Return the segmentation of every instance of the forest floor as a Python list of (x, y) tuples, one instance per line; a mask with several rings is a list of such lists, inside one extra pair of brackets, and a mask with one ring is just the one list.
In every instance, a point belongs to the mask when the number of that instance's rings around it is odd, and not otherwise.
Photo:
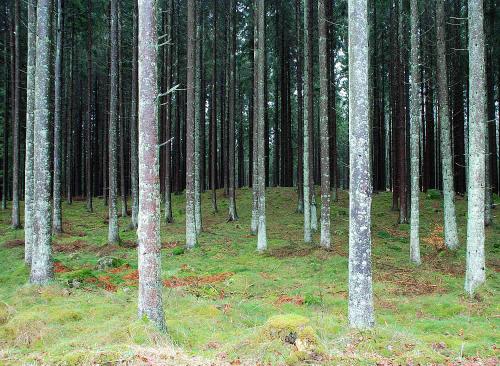
[(107, 246), (107, 209), (100, 198), (95, 200), (95, 213), (87, 214), (83, 200), (63, 205), (64, 233), (54, 238), (55, 283), (42, 289), (27, 285), (29, 273), (23, 262), (23, 231), (9, 229), (10, 211), (0, 212), (0, 365), (34, 364), (39, 365), (271, 365), (295, 364), (338, 365), (397, 365), (401, 364), (498, 365), (500, 342), (500, 207), (493, 210), (494, 224), (487, 228), (486, 246), (487, 282), (471, 300), (463, 292), (465, 262), (466, 200), (457, 196), (458, 227), (461, 244), (456, 252), (445, 250), (443, 242), (442, 201), (437, 191), (421, 195), (421, 232), (422, 264), (419, 268), (409, 264), (409, 225), (397, 225), (397, 213), (391, 210), (391, 193), (379, 193), (374, 196), (372, 216), (373, 262), (376, 328), (362, 332), (350, 330), (347, 325), (348, 221), (348, 194), (340, 191), (338, 202), (331, 204), (333, 249), (328, 251), (303, 243), (302, 215), (296, 212), (296, 194), (293, 188), (272, 188), (267, 191), (268, 252), (261, 254), (256, 253), (256, 239), (249, 234), (251, 210), (251, 190), (238, 190), (237, 202), (240, 221), (227, 223), (227, 201), (219, 191), (219, 213), (212, 214), (209, 192), (203, 195), (203, 231), (198, 248), (184, 252), (184, 195), (173, 195), (175, 224), (162, 225), (162, 260), (164, 285), (164, 304), (169, 336), (159, 334), (144, 321), (137, 319), (137, 258), (133, 231), (127, 230), (129, 218), (120, 219), (123, 246)]

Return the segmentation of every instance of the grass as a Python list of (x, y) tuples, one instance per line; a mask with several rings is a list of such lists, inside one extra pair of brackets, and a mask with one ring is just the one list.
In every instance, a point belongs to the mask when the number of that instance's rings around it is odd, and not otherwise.
[[(210, 362), (217, 364), (341, 364), (349, 365), (398, 364), (440, 364), (479, 359), (483, 362), (497, 362), (499, 337), (500, 229), (498, 219), (488, 228), (486, 242), (487, 282), (471, 300), (464, 293), (466, 201), (457, 197), (457, 217), (461, 244), (459, 250), (451, 252), (443, 248), (441, 197), (431, 194), (421, 196), (421, 244), (423, 264), (418, 268), (409, 263), (408, 225), (397, 225), (397, 212), (390, 211), (391, 197), (388, 192), (374, 195), (372, 216), (373, 258), (376, 328), (363, 332), (351, 330), (347, 327), (348, 195), (342, 191), (331, 209), (333, 249), (329, 252), (302, 242), (302, 215), (295, 212), (297, 195), (293, 189), (271, 188), (267, 192), (268, 252), (261, 254), (256, 253), (256, 238), (250, 235), (251, 191), (244, 189), (238, 191), (237, 202), (240, 219), (237, 223), (226, 223), (227, 201), (219, 191), (219, 213), (212, 215), (209, 194), (203, 194), (203, 231), (198, 248), (184, 252), (184, 197), (173, 195), (174, 223), (162, 225), (164, 297), (168, 336), (157, 333), (145, 320), (137, 319), (136, 251), (133, 247), (135, 232), (126, 230), (129, 218), (120, 218), (121, 234), (125, 246), (107, 246), (106, 208), (101, 200), (95, 200), (95, 213), (87, 214), (84, 202), (76, 201), (70, 206), (63, 205), (64, 234), (54, 238), (54, 257), (57, 273), (53, 284), (43, 289), (27, 285), (28, 271), (23, 263), (22, 230), (9, 229), (10, 211), (0, 212), (0, 365), (37, 364), (82, 365), (114, 363), (186, 365)], [(111, 257), (110, 268), (97, 269), (101, 257)]]

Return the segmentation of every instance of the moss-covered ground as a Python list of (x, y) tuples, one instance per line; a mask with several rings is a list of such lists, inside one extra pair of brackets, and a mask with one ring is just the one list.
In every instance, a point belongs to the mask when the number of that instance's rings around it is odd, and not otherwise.
[[(137, 319), (137, 255), (134, 246), (135, 232), (127, 230), (129, 218), (120, 218), (122, 246), (107, 246), (107, 209), (100, 198), (95, 200), (95, 213), (88, 214), (82, 201), (63, 205), (64, 234), (54, 237), (55, 282), (49, 287), (38, 288), (28, 285), (28, 270), (23, 263), (23, 231), (9, 228), (10, 210), (0, 212), (0, 365), (36, 364), (63, 365), (120, 364), (170, 365), (221, 364), (275, 365), (290, 364), (360, 365), (439, 364), (498, 364), (500, 312), (500, 216), (494, 208), (494, 224), (488, 228), (486, 241), (487, 281), (474, 298), (468, 298), (463, 291), (465, 262), (466, 200), (457, 196), (457, 215), (461, 245), (454, 253), (443, 247), (441, 195), (432, 191), (421, 195), (421, 240), (423, 264), (418, 268), (409, 263), (408, 225), (397, 225), (397, 212), (391, 211), (391, 193), (374, 194), (372, 215), (373, 263), (376, 328), (362, 332), (350, 330), (347, 323), (348, 195), (342, 191), (331, 209), (333, 250), (328, 251), (303, 243), (302, 216), (296, 212), (296, 192), (292, 189), (272, 188), (267, 191), (268, 252), (261, 254), (256, 253), (256, 239), (249, 234), (251, 210), (251, 190), (238, 190), (237, 199), (239, 222), (227, 222), (227, 201), (219, 191), (219, 213), (212, 214), (209, 193), (203, 195), (203, 231), (198, 248), (184, 252), (184, 196), (173, 194), (174, 224), (162, 224), (162, 260), (164, 284), (164, 305), (169, 335), (159, 334), (144, 321)], [(110, 256), (110, 268), (98, 269), (98, 259)]]

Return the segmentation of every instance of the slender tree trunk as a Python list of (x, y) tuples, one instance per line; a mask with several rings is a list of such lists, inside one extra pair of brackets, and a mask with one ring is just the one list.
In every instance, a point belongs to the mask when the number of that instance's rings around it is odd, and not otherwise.
[(229, 25), (230, 29), (229, 34), (229, 83), (228, 94), (229, 92), (228, 135), (228, 182), (229, 206), (228, 221), (234, 221), (238, 220), (236, 205), (235, 180), (235, 102), (236, 86), (235, 82), (236, 54), (236, 19), (235, 21), (236, 15), (235, 0), (230, 0), (229, 11), (230, 16)]
[(446, 52), (445, 16), (444, 5), (444, 0), (437, 0), (436, 5), (437, 66), (437, 78), (439, 109), (440, 136), (441, 142), (441, 152), (444, 204), (444, 224), (445, 244), (450, 249), (455, 249), (459, 246), (457, 230), (454, 198), (455, 194), (454, 189), (452, 159), (451, 138), (449, 110), (449, 103), (447, 73)]
[(251, 169), (252, 195), (252, 208), (251, 231), (251, 235), (257, 235), (259, 223), (258, 224), (259, 216), (259, 167), (258, 162), (259, 146), (258, 142), (259, 114), (259, 98), (262, 98), (259, 94), (259, 75), (260, 69), (258, 64), (260, 59), (259, 53), (261, 52), (259, 46), (259, 24), (257, 8), (258, 2), (260, 0), (254, 0), (253, 21), (253, 30), (252, 34), (253, 42), (253, 85), (253, 114), (252, 112), (253, 120), (251, 121), (252, 127), (252, 157), (251, 164), (248, 169)]
[(119, 133), (119, 150), (120, 160), (119, 164), (120, 168), (120, 183), (121, 205), (121, 217), (127, 217), (127, 196), (125, 176), (125, 171), (126, 167), (125, 160), (125, 117), (123, 107), (123, 78), (122, 55), (122, 31), (121, 8), (119, 4), (118, 15), (118, 89), (118, 111)]
[(308, 33), (312, 30), (311, 11), (311, 0), (303, 0), (304, 23), (303, 27), (304, 33), (304, 62), (305, 70), (303, 87), (306, 104), (303, 111), (303, 120), (304, 124), (303, 131), (303, 165), (304, 217), (304, 240), (307, 244), (312, 241), (312, 222), (313, 218), (312, 211), (312, 197), (311, 190), (314, 190), (311, 186), (312, 179), (311, 178), (313, 172), (311, 170), (312, 164), (311, 160), (312, 156), (311, 136), (310, 138), (313, 117), (312, 114), (313, 103), (312, 92), (312, 49), (311, 38)]
[(50, 25), (51, 0), (38, 0), (37, 4), (36, 51), (35, 93), (34, 128), (34, 168), (34, 228), (36, 245), (33, 246), (33, 253), (30, 278), (31, 283), (37, 285), (46, 285), (53, 279), (53, 271), (51, 249), (51, 204), (50, 200), (51, 190), (50, 151), (50, 127), (49, 116), (50, 100), (49, 96), (50, 86)]
[(369, 99), (369, 84), (368, 65), (369, 61), (368, 40), (368, 8), (367, 0), (348, 0), (349, 69), (349, 155), (350, 159), (349, 230), (349, 303), (348, 312), (350, 326), (354, 328), (371, 328), (374, 324), (374, 318), (371, 263), (371, 200), (372, 192), (370, 172), (370, 161), (369, 150), (370, 142), (368, 105)]
[[(173, 222), (171, 197), (172, 185), (172, 177), (171, 154), (173, 142), (171, 140), (172, 110), (172, 96), (169, 92), (165, 98), (165, 129), (166, 141), (171, 141), (165, 145), (166, 152), (165, 155), (165, 188), (164, 199), (165, 205), (164, 212), (165, 220), (168, 224)], [(166, 47), (166, 88), (169, 89), (172, 87), (172, 46), (168, 44), (163, 47)], [(168, 40), (172, 39), (173, 4), (173, 0), (169, 0), (167, 14), (166, 37)]]
[(93, 63), (92, 59), (93, 37), (93, 30), (92, 23), (93, 25), (92, 12), (92, 0), (88, 0), (87, 27), (87, 100), (86, 123), (85, 135), (86, 137), (85, 143), (86, 181), (86, 204), (88, 212), (93, 212), (93, 205), (92, 198), (93, 200), (92, 183), (93, 172), (92, 165), (92, 150), (91, 146), (92, 142), (91, 138), (92, 134), (93, 92)]
[(321, 232), (320, 245), (325, 248), (330, 248), (330, 160), (329, 136), (328, 113), (329, 109), (328, 100), (328, 89), (329, 79), (327, 61), (328, 54), (327, 49), (327, 35), (326, 0), (318, 0), (318, 7), (319, 48), (318, 52), (319, 58), (320, 94), (320, 119), (319, 123), (320, 127), (321, 161)]
[(214, 30), (213, 53), (212, 87), (211, 100), (211, 119), (210, 123), (211, 133), (211, 144), (210, 142), (211, 150), (211, 188), (212, 192), (211, 194), (212, 210), (214, 213), (218, 212), (217, 205), (216, 189), (217, 183), (217, 117), (216, 98), (217, 88), (216, 89), (217, 72), (217, 0), (214, 0)]
[(419, 17), (418, 0), (410, 0), (410, 11), (410, 25), (410, 42), (411, 46), (410, 57), (410, 76), (411, 80), (410, 91), (410, 187), (411, 191), (410, 234), (410, 258), (411, 262), (418, 265), (421, 263), (420, 254), (420, 238), (419, 234), (420, 224), (419, 196), (420, 192), (420, 155), (419, 148), (421, 119), (420, 96), (421, 73), (420, 72), (420, 38)]
[[(35, 0), (28, 0), (28, 6), (27, 63), (27, 80), (26, 111), (26, 142), (25, 173), (25, 210), (24, 214), (25, 246), (25, 263), (31, 265), (33, 247), (35, 234), (33, 230), (34, 218), (33, 208), (34, 198), (34, 182), (33, 175), (34, 157), (33, 153), (34, 149), (34, 132), (35, 84), (36, 48), (36, 13)], [(5, 110), (4, 119), (5, 125), (7, 120), (7, 110)], [(7, 83), (4, 91), (7, 92)], [(7, 54), (5, 46), (4, 52)], [(4, 66), (7, 67), (7, 61)]]
[(201, 24), (203, 20), (200, 4), (198, 2), (196, 13), (196, 25), (195, 66), (195, 104), (194, 145), (194, 211), (196, 231), (197, 237), (202, 231), (201, 195), (202, 184), (200, 180), (201, 176), (200, 135), (200, 130), (201, 116), (205, 113), (204, 104), (202, 105), (201, 100), (202, 86), (201, 73), (203, 57), (201, 46), (202, 42)]
[(298, 195), (297, 204), (297, 213), (304, 213), (303, 166), (303, 144), (304, 140), (303, 131), (303, 94), (302, 71), (302, 63), (303, 57), (301, 41), (302, 35), (303, 34), (301, 20), (301, 8), (300, 4), (302, 0), (296, 0), (296, 22), (297, 54), (296, 58), (297, 66), (296, 80), (297, 102), (297, 159), (297, 191)]
[(258, 213), (257, 250), (261, 252), (267, 249), (266, 211), (265, 192), (266, 182), (265, 159), (264, 153), (265, 149), (265, 107), (264, 103), (265, 85), (264, 75), (265, 73), (265, 59), (266, 55), (265, 48), (265, 0), (256, 0), (257, 17), (258, 27), (258, 58), (257, 62), (258, 74), (257, 82), (259, 99), (258, 97), (258, 136), (257, 143), (258, 154), (257, 158), (258, 162)]
[[(250, 52), (249, 56), (250, 62), (250, 72), (251, 82), (249, 96), (249, 105), (248, 107), (249, 111), (248, 126), (249, 124), (248, 135), (248, 184), (249, 188), (253, 188), (254, 156), (254, 147), (253, 143), (255, 139), (254, 136), (254, 130), (255, 122), (254, 124), (255, 100), (256, 102), (255, 96), (256, 84), (255, 78), (256, 74), (255, 63), (255, 10), (252, 11), (251, 35), (249, 41), (249, 46)], [(254, 212), (254, 206), (255, 199), (252, 199), (252, 212)], [(252, 214), (252, 220), (255, 215)]]
[[(132, 84), (131, 93), (130, 128), (130, 150), (131, 189), (132, 207), (130, 229), (137, 229), (138, 225), (138, 219), (139, 201), (138, 196), (139, 192), (138, 161), (137, 112), (137, 85), (138, 81), (137, 76), (137, 62), (138, 64), (137, 45), (138, 40), (137, 37), (137, 2), (134, 2), (134, 5), (132, 19), (133, 24), (132, 37), (132, 76), (131, 80)], [(164, 148), (168, 149), (170, 145), (169, 145)]]
[(11, 222), (13, 230), (21, 228), (19, 205), (19, 150), (20, 108), (21, 101), (20, 98), (20, 65), (20, 32), (19, 25), (20, 19), (19, 0), (15, 0), (14, 4), (14, 72), (13, 76), (14, 88), (13, 99), (14, 97), (13, 108), (13, 112), (14, 116), (13, 121), (12, 143), (13, 149), (12, 162), (13, 166), (12, 171), (13, 175), (12, 180), (12, 215)]
[(188, 0), (187, 5), (187, 85), (186, 83), (187, 95), (186, 144), (186, 247), (189, 249), (195, 248), (197, 242), (197, 238), (195, 216), (195, 170), (196, 166), (195, 161), (194, 135), (195, 125), (195, 83), (196, 49), (195, 51), (196, 43), (196, 23), (196, 17), (194, 0)]
[[(9, 92), (10, 88), (9, 87), (11, 82), (10, 75), (9, 54), (8, 50), (9, 46), (8, 35), (9, 32), (4, 32), (4, 46), (3, 50), (4, 56), (4, 104), (4, 112), (3, 135), (3, 148), (2, 171), (2, 201), (1, 206), (2, 210), (6, 210), (7, 206), (8, 194), (8, 164), (9, 152), (8, 148), (9, 122), (10, 97)], [(34, 81), (33, 83), (33, 89), (34, 87)]]
[(63, 87), (62, 83), (63, 67), (63, 39), (64, 25), (63, 0), (57, 0), (57, 19), (55, 61), (54, 89), (55, 93), (54, 102), (55, 106), (54, 111), (54, 120), (53, 173), (53, 214), (52, 231), (57, 234), (62, 232), (61, 188), (62, 168), (62, 98)]
[[(150, 0), (138, 0), (138, 7), (138, 85), (139, 101), (138, 114), (139, 126), (138, 130), (139, 146), (139, 201), (138, 224), (138, 252), (139, 290), (138, 313), (139, 317), (146, 317), (150, 320), (161, 330), (166, 330), (162, 300), (161, 262), (160, 215), (160, 191), (158, 138), (157, 69), (157, 39), (155, 2)], [(112, 13), (116, 11), (116, 3), (112, 9)]]
[(469, 38), (469, 156), (468, 201), (467, 228), (467, 244), (465, 290), (472, 297), (475, 291), (485, 280), (485, 263), (484, 246), (485, 236), (484, 221), (485, 183), (485, 158), (484, 154), (485, 142), (485, 125), (487, 120), (486, 109), (485, 51), (484, 14), (483, 0), (468, 0)]
[[(110, 21), (110, 90), (109, 123), (109, 204), (109, 220), (108, 243), (120, 243), (118, 221), (117, 200), (118, 148), (118, 138), (117, 134), (118, 126), (118, 71), (118, 16), (118, 0), (111, 0)], [(154, 42), (156, 45), (156, 38)]]
[[(330, 155), (329, 159), (330, 165), (330, 186), (332, 189), (332, 200), (337, 202), (338, 196), (337, 192), (338, 184), (337, 146), (337, 122), (336, 99), (335, 58), (336, 44), (336, 34), (333, 24), (328, 25), (329, 31), (327, 35), (328, 55), (329, 58), (327, 63), (329, 70), (329, 86), (328, 90), (329, 94), (329, 116), (328, 120), (329, 124), (329, 143)], [(329, 22), (333, 22), (333, 6), (332, 2), (327, 2), (327, 19)]]
[[(73, 71), (74, 67), (73, 63), (74, 57), (74, 23), (72, 24), (71, 39), (71, 49), (69, 63), (69, 86), (68, 90), (69, 106), (69, 111), (66, 117), (67, 117), (66, 156), (66, 204), (72, 204), (73, 180), (73, 128), (74, 106), (74, 101), (75, 99), (73, 94), (74, 82), (74, 73)], [(106, 192), (106, 185), (104, 184), (103, 190)], [(103, 196), (107, 196), (105, 192)], [(106, 144), (106, 139), (104, 139), (104, 140)]]

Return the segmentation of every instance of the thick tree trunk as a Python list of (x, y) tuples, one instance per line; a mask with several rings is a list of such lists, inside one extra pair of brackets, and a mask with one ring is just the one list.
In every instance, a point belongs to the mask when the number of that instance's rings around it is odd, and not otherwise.
[(420, 254), (420, 238), (419, 234), (420, 224), (419, 196), (420, 192), (420, 154), (419, 150), (421, 119), (420, 94), (421, 75), (420, 66), (420, 40), (418, 0), (411, 0), (410, 3), (410, 36), (410, 78), (411, 82), (410, 89), (410, 187), (411, 191), (410, 234), (410, 258), (411, 262), (418, 265), (421, 263)]
[(63, 53), (64, 49), (63, 40), (64, 25), (63, 0), (57, 0), (57, 20), (56, 39), (55, 62), (54, 89), (54, 126), (53, 167), (53, 214), (52, 231), (57, 234), (62, 232), (61, 186), (62, 172), (62, 118), (63, 82), (62, 78), (63, 72)]
[[(166, 141), (169, 141), (164, 148), (166, 149), (165, 158), (165, 185), (164, 202), (165, 206), (164, 211), (164, 218), (167, 223), (172, 223), (173, 221), (171, 196), (172, 186), (172, 172), (171, 155), (173, 143), (171, 139), (172, 113), (172, 103), (173, 99), (171, 94), (169, 92), (165, 97), (165, 108), (164, 112), (165, 116), (165, 135)], [(165, 87), (169, 90), (172, 86), (172, 46), (168, 44), (163, 47), (166, 47), (166, 53), (165, 80), (166, 84)], [(172, 39), (173, 11), (173, 0), (169, 0), (167, 11), (166, 39)]]
[(202, 231), (201, 195), (202, 184), (200, 180), (201, 176), (201, 162), (200, 149), (201, 145), (200, 140), (200, 132), (201, 116), (205, 113), (204, 104), (202, 106), (201, 99), (202, 87), (201, 72), (203, 57), (201, 46), (202, 42), (201, 24), (203, 20), (201, 9), (198, 3), (196, 14), (197, 18), (196, 33), (195, 60), (196, 58), (195, 69), (195, 114), (194, 137), (194, 197), (194, 210), (196, 231), (197, 237)]
[(217, 186), (217, 111), (216, 104), (217, 96), (216, 98), (217, 89), (216, 85), (217, 75), (217, 6), (217, 0), (214, 0), (213, 19), (214, 17), (214, 30), (213, 53), (212, 87), (211, 96), (211, 101), (210, 140), (210, 150), (211, 154), (210, 158), (211, 162), (210, 171), (211, 177), (210, 181), (211, 189), (211, 194), (212, 210), (215, 214), (218, 211), (217, 204), (216, 190)]
[(12, 211), (11, 224), (13, 229), (17, 229), (21, 228), (19, 205), (19, 167), (20, 163), (19, 158), (19, 140), (20, 118), (20, 107), (21, 103), (20, 96), (20, 91), (21, 87), (20, 82), (20, 69), (21, 65), (20, 60), (20, 28), (19, 30), (20, 17), (19, 0), (14, 0), (14, 61), (13, 74), (12, 78), (14, 87), (13, 96), (13, 106), (12, 145), (13, 149), (12, 158)]
[(110, 33), (110, 95), (109, 118), (109, 181), (109, 199), (108, 203), (109, 209), (109, 220), (108, 243), (120, 243), (118, 220), (117, 203), (117, 185), (118, 163), (118, 138), (117, 134), (118, 130), (118, 41), (118, 0), (111, 0)]
[(86, 204), (88, 212), (93, 212), (93, 203), (92, 180), (93, 175), (92, 162), (92, 150), (91, 146), (92, 142), (92, 124), (93, 102), (93, 62), (92, 58), (93, 38), (93, 30), (92, 23), (93, 25), (92, 12), (92, 0), (88, 0), (87, 27), (87, 99), (86, 122), (85, 136), (86, 136), (85, 144), (86, 182)]
[(34, 168), (34, 230), (36, 234), (31, 267), (30, 282), (36, 285), (46, 285), (53, 279), (53, 271), (51, 249), (51, 204), (50, 200), (51, 192), (50, 149), (50, 124), (49, 117), (50, 99), (49, 95), (50, 87), (50, 34), (49, 30), (51, 6), (51, 0), (38, 0), (37, 5), (36, 48), (35, 93), (34, 128)]
[(160, 191), (159, 168), (158, 129), (157, 112), (158, 108), (157, 99), (157, 51), (156, 46), (158, 41), (156, 27), (155, 2), (150, 0), (138, 0), (138, 7), (138, 85), (139, 101), (138, 114), (139, 126), (138, 130), (139, 138), (139, 195), (138, 234), (139, 290), (138, 313), (139, 317), (145, 316), (150, 320), (161, 330), (166, 330), (162, 300), (161, 263), (160, 214)]
[(186, 86), (187, 92), (186, 146), (186, 247), (189, 249), (195, 248), (197, 242), (197, 238), (195, 216), (195, 170), (196, 166), (195, 161), (195, 150), (194, 146), (195, 142), (194, 134), (195, 130), (195, 81), (196, 49), (195, 51), (196, 43), (196, 23), (196, 17), (194, 0), (188, 0), (187, 5), (187, 82)]
[[(27, 73), (26, 116), (26, 130), (25, 185), (25, 206), (24, 219), (25, 241), (25, 263), (31, 265), (35, 234), (33, 230), (34, 214), (33, 210), (34, 196), (34, 179), (33, 175), (34, 157), (33, 153), (34, 149), (34, 132), (35, 82), (36, 52), (36, 11), (35, 0), (29, 0), (28, 3), (27, 56)], [(6, 125), (7, 119), (7, 110), (5, 110), (4, 119)], [(6, 46), (4, 52), (7, 54)], [(7, 93), (7, 83), (5, 90)], [(7, 67), (7, 61), (4, 66)]]
[(465, 290), (472, 297), (474, 292), (485, 280), (485, 266), (484, 243), (485, 239), (484, 218), (485, 186), (485, 160), (484, 151), (485, 147), (486, 101), (485, 58), (484, 12), (482, 0), (468, 0), (469, 36), (469, 135), (468, 203), (467, 224), (467, 244)]
[(371, 328), (374, 324), (374, 320), (371, 263), (371, 203), (372, 189), (371, 185), (369, 151), (370, 142), (368, 106), (369, 98), (369, 84), (368, 65), (369, 61), (368, 40), (368, 11), (367, 0), (348, 0), (349, 67), (349, 151), (350, 163), (349, 226), (349, 301), (348, 314), (350, 326), (354, 328)]
[(252, 208), (251, 231), (251, 235), (257, 235), (258, 227), (258, 222), (259, 208), (258, 203), (259, 193), (258, 182), (259, 178), (258, 151), (259, 147), (258, 140), (259, 116), (259, 98), (261, 98), (258, 85), (259, 79), (259, 62), (260, 58), (259, 54), (260, 50), (259, 45), (259, 25), (257, 8), (258, 0), (254, 0), (253, 21), (253, 30), (252, 34), (253, 44), (253, 60), (252, 64), (253, 68), (253, 109), (252, 114), (253, 120), (251, 121), (252, 129), (251, 133), (252, 137), (252, 156), (251, 165), (249, 165), (249, 169), (251, 169), (252, 201)]
[(319, 58), (320, 94), (320, 114), (319, 119), (321, 154), (321, 232), (320, 245), (325, 248), (330, 248), (330, 169), (330, 162), (329, 133), (328, 116), (329, 106), (328, 95), (329, 97), (328, 89), (329, 79), (327, 61), (328, 54), (327, 49), (327, 25), (325, 0), (318, 0), (318, 7), (319, 48), (318, 52)]
[(455, 194), (454, 190), (451, 141), (451, 123), (449, 113), (449, 100), (447, 75), (446, 46), (445, 19), (444, 0), (437, 0), (436, 5), (436, 13), (437, 61), (437, 78), (439, 109), (440, 136), (441, 144), (442, 179), (444, 200), (444, 224), (445, 244), (450, 249), (455, 249), (459, 246), (457, 230), (454, 198)]
[(303, 94), (302, 71), (302, 62), (303, 58), (301, 40), (303, 34), (301, 20), (301, 8), (300, 4), (302, 0), (296, 0), (296, 24), (297, 52), (296, 59), (297, 65), (296, 80), (297, 102), (297, 171), (297, 211), (299, 213), (303, 213), (304, 209), (303, 172), (303, 144), (304, 140), (303, 131)]

